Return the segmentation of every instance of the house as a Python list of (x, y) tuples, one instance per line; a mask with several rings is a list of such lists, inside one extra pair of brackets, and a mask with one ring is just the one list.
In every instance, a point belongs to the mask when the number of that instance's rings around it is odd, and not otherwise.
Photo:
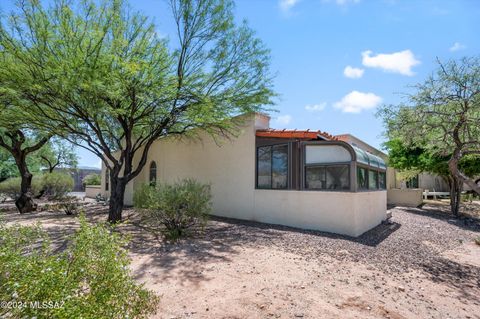
[[(399, 172), (392, 167), (387, 167), (387, 203), (393, 205), (412, 206), (416, 207), (423, 203), (423, 192), (426, 191), (430, 194), (442, 194), (449, 193), (450, 187), (447, 181), (442, 177), (438, 175), (426, 172), (420, 173), (409, 180), (405, 180), (400, 177)], [(338, 139), (359, 147), (382, 158), (388, 163), (388, 155), (375, 148), (356, 137), (350, 134), (342, 134), (334, 136)], [(465, 183), (463, 189), (468, 191), (470, 189)]]
[[(147, 164), (139, 175), (127, 185), (124, 204), (131, 205), (134, 190), (144, 183), (155, 182), (173, 182), (183, 178), (193, 178), (201, 182), (210, 183), (212, 187), (214, 215), (330, 232), (354, 236), (358, 236), (381, 223), (386, 217), (386, 165), (382, 158), (354, 145), (321, 131), (275, 130), (269, 127), (270, 117), (259, 113), (241, 116), (243, 123), (237, 137), (217, 140), (201, 133), (198, 139), (181, 139), (170, 137), (159, 140), (152, 145)], [(104, 196), (109, 197), (108, 174), (103, 166), (101, 190)]]

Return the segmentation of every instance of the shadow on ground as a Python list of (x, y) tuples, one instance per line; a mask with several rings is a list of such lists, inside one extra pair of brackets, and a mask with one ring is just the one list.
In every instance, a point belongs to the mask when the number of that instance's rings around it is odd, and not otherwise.
[[(130, 237), (129, 250), (132, 256), (134, 274), (137, 279), (152, 278), (159, 282), (173, 278), (182, 282), (198, 283), (211, 279), (208, 267), (212, 264), (227, 268), (230, 262), (235, 262), (235, 256), (251, 249), (279, 249), (319, 263), (325, 262), (325, 257), (357, 262), (376, 268), (383, 273), (397, 275), (413, 270), (422, 271), (434, 281), (446, 283), (466, 297), (477, 295), (480, 282), (480, 268), (459, 263), (441, 256), (442, 252), (459, 246), (462, 241), (467, 241), (480, 234), (480, 225), (460, 223), (444, 212), (426, 207), (423, 208), (392, 208), (392, 222), (382, 224), (357, 238), (316, 231), (302, 230), (289, 227), (252, 222), (213, 216), (203, 233), (174, 243), (167, 242), (144, 227), (136, 213), (131, 209), (124, 210), (125, 221), (116, 230)], [(4, 213), (1, 216), (8, 222), (31, 223), (40, 222), (49, 234), (57, 252), (63, 250), (68, 243), (68, 237), (78, 228), (78, 219), (74, 216), (68, 216), (60, 212), (43, 212), (21, 215), (15, 212)], [(107, 207), (97, 205), (87, 209), (86, 216), (90, 222), (105, 222)]]

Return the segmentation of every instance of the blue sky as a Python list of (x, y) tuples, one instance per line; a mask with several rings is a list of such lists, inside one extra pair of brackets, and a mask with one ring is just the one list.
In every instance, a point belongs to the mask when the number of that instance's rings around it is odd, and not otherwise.
[[(272, 52), (272, 71), (276, 74), (275, 89), (280, 95), (275, 108), (280, 112), (272, 114), (271, 126), (275, 128), (319, 129), (333, 134), (350, 133), (378, 148), (383, 141), (381, 120), (374, 117), (378, 105), (400, 103), (403, 94), (409, 91), (408, 86), (422, 81), (436, 68), (436, 56), (442, 60), (480, 54), (480, 48), (478, 18), (480, 14), (480, 1), (398, 0), (237, 0), (235, 14), (239, 21), (245, 19)], [(163, 0), (137, 0), (130, 2), (134, 8), (153, 18), (161, 35), (174, 40), (171, 16)], [(89, 153), (80, 149), (80, 165), (98, 166), (101, 162)]]

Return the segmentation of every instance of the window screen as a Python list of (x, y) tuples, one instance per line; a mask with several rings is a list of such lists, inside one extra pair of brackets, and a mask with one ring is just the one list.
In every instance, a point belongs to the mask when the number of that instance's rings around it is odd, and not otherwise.
[(332, 190), (348, 190), (350, 185), (349, 180), (349, 166), (345, 165), (338, 165), (334, 166), (327, 166), (326, 171), (327, 189)]
[(281, 144), (283, 145), (278, 145), (258, 147), (257, 152), (257, 188), (276, 189), (284, 189), (288, 187), (288, 144)]
[(382, 189), (386, 189), (386, 173), (384, 172), (379, 172), (379, 188)]
[(305, 187), (309, 189), (326, 189), (326, 180), (325, 167), (306, 167), (306, 178), (305, 183), (306, 183)]
[(305, 168), (305, 188), (310, 189), (338, 190), (347, 190), (350, 188), (349, 171), (349, 165), (332, 165), (330, 166), (310, 166)]
[(266, 147), (259, 147), (257, 153), (257, 160), (258, 158), (257, 167), (257, 187), (262, 188), (271, 188), (271, 182), (272, 178), (271, 173), (271, 161), (272, 163), (271, 156), (271, 145)]
[(157, 166), (155, 162), (153, 160), (150, 165), (149, 176), (149, 181), (150, 185), (154, 186), (156, 185), (157, 175)]
[(359, 190), (364, 190), (368, 189), (367, 176), (367, 169), (361, 167), (357, 167), (357, 186)]
[(288, 174), (288, 145), (276, 145), (272, 147), (272, 188), (280, 189), (287, 188)]
[(378, 189), (378, 172), (370, 170), (369, 171), (369, 189)]

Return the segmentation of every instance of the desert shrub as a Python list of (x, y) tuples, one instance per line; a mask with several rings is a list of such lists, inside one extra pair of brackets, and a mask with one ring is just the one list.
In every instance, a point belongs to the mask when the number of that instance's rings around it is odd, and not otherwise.
[(80, 201), (80, 199), (74, 196), (67, 196), (61, 199), (63, 200), (59, 203), (59, 208), (64, 211), (66, 215), (72, 215), (77, 214), (82, 211), (84, 210), (81, 208), (82, 204)]
[(129, 272), (129, 259), (125, 248), (126, 242), (121, 236), (102, 225), (90, 225), (81, 217), (80, 228), (72, 238), (72, 242), (64, 252), (56, 253), (52, 250), (47, 234), (38, 226), (13, 226), (7, 227), (0, 225), (0, 300), (7, 304), (0, 309), (0, 317), (12, 318), (145, 318), (155, 311), (159, 298), (134, 281)]
[[(21, 178), (19, 177), (13, 177), (6, 180), (0, 183), (0, 193), (4, 197), (8, 197), (12, 199), (16, 199), (20, 196), (20, 192)], [(43, 188), (43, 180), (42, 176), (34, 175), (32, 179), (32, 183), (31, 187), (32, 187), (33, 196), (38, 196)]]
[(82, 182), (84, 186), (89, 185), (101, 185), (101, 176), (98, 174), (88, 174), (83, 178)]
[(57, 172), (48, 173), (43, 175), (42, 180), (42, 184), (45, 195), (52, 199), (60, 199), (66, 196), (68, 192), (70, 192), (73, 190), (74, 182), (73, 178), (69, 175), (64, 173)]
[(143, 213), (144, 220), (154, 231), (160, 231), (169, 239), (174, 239), (187, 235), (191, 231), (202, 229), (207, 224), (208, 216), (211, 211), (211, 192), (210, 185), (206, 184), (202, 184), (192, 179), (186, 179), (173, 184), (160, 184), (156, 186), (144, 185), (139, 188), (134, 194), (134, 203), (135, 207), (143, 209)]

